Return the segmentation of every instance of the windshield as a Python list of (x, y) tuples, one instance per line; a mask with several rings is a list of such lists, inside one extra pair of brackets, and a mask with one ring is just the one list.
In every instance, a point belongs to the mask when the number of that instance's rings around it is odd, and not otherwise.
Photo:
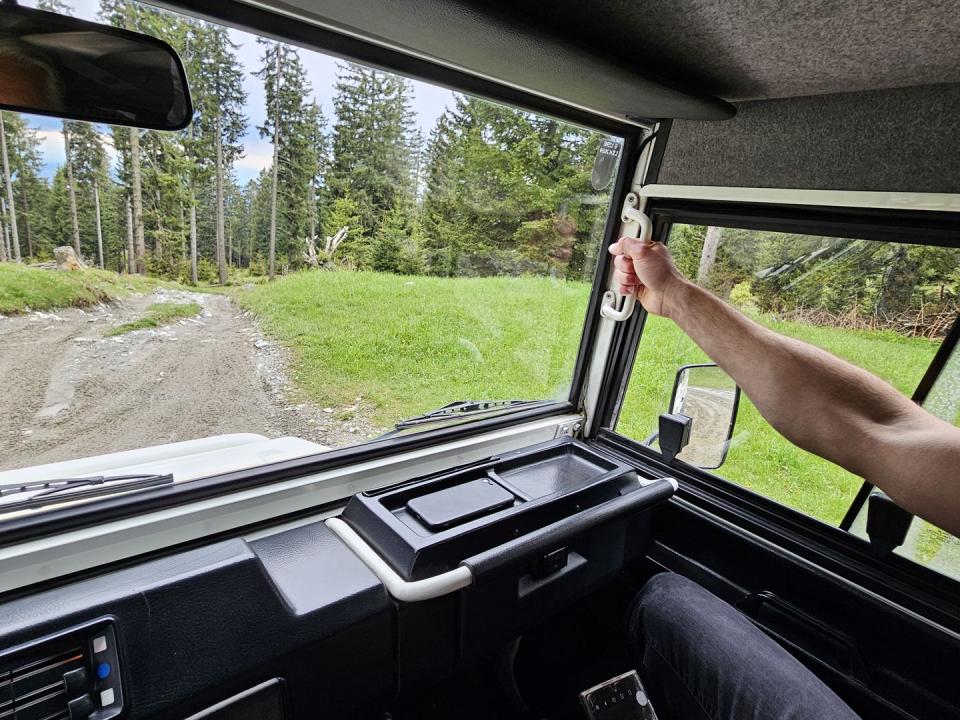
[[(183, 58), (195, 108), (193, 124), (181, 132), (142, 131), (3, 112), (3, 171), (0, 216), (0, 364), (5, 383), (0, 432), (0, 484), (115, 475), (173, 473), (176, 482), (373, 440), (400, 427), (407, 434), (568, 398), (615, 172), (592, 173), (601, 146), (606, 160), (619, 157), (620, 138), (133, 2), (39, 2), (44, 8), (151, 34), (171, 44)], [(439, 407), (495, 401), (487, 410), (423, 417)]]

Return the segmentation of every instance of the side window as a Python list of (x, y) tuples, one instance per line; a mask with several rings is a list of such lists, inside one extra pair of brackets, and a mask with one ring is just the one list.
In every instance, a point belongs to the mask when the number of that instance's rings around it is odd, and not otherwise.
[[(883, 378), (906, 395), (912, 394), (956, 316), (958, 249), (764, 231), (674, 224), (667, 243), (684, 274), (763, 324), (780, 333), (812, 343)], [(725, 461), (713, 473), (834, 526), (839, 525), (863, 481), (839, 467), (792, 445), (771, 427), (744, 394)], [(628, 437), (653, 445), (659, 414), (668, 411), (677, 370), (684, 365), (709, 361), (699, 348), (670, 320), (648, 317), (616, 429)], [(953, 389), (951, 410), (955, 421), (959, 396)], [(929, 530), (923, 537), (922, 547), (932, 547)], [(960, 549), (956, 553), (960, 569)]]
[[(915, 516), (903, 545), (895, 550), (899, 554), (947, 575), (960, 579), (960, 539), (953, 535)], [(925, 409), (944, 420), (960, 427), (960, 351), (955, 348), (923, 404)], [(865, 536), (866, 512), (861, 512), (850, 531)]]

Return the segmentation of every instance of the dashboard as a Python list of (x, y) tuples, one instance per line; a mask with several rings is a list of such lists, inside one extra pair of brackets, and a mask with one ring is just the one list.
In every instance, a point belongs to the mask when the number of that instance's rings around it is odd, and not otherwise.
[(628, 539), (642, 536), (648, 509), (674, 494), (673, 480), (640, 478), (634, 469), (614, 462), (574, 440), (562, 439), (352, 497), (339, 518), (313, 521), (252, 539), (232, 538), (159, 557), (0, 603), (0, 720), (109, 720), (114, 717), (159, 718), (281, 718), (334, 717), (375, 715), (398, 693), (434, 681), (453, 669), (615, 576), (632, 554), (642, 554), (647, 548)]

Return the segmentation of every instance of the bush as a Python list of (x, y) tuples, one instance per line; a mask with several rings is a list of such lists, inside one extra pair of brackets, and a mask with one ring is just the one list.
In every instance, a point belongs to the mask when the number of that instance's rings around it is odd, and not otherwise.
[(219, 282), (219, 272), (216, 264), (205, 258), (199, 258), (197, 265), (197, 277), (199, 283), (212, 284)]
[(730, 293), (730, 302), (736, 307), (746, 312), (753, 314), (758, 312), (758, 302), (756, 296), (753, 295), (751, 284), (748, 280), (735, 284)]

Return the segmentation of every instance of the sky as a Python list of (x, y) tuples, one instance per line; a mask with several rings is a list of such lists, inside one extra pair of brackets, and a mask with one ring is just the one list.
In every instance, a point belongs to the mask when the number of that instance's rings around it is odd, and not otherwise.
[[(237, 52), (245, 71), (246, 111), (249, 125), (244, 139), (245, 155), (235, 162), (235, 171), (238, 182), (244, 184), (258, 175), (261, 169), (268, 167), (273, 155), (268, 139), (261, 139), (256, 128), (264, 121), (264, 92), (262, 82), (251, 74), (260, 67), (261, 47), (257, 43), (254, 35), (236, 30), (229, 30), (233, 42), (240, 46)], [(313, 96), (320, 105), (331, 128), (334, 118), (333, 101), (338, 59), (300, 48), (300, 56), (313, 88)], [(419, 126), (426, 137), (446, 107), (453, 104), (453, 93), (447, 89), (412, 80), (413, 90), (413, 108)], [(38, 128), (44, 159), (44, 175), (50, 178), (65, 160), (60, 120), (34, 115), (24, 115), (31, 127)], [(95, 21), (99, 5), (98, 0), (65, 0), (74, 8), (76, 17)], [(23, 5), (35, 6), (34, 0), (24, 0)]]

